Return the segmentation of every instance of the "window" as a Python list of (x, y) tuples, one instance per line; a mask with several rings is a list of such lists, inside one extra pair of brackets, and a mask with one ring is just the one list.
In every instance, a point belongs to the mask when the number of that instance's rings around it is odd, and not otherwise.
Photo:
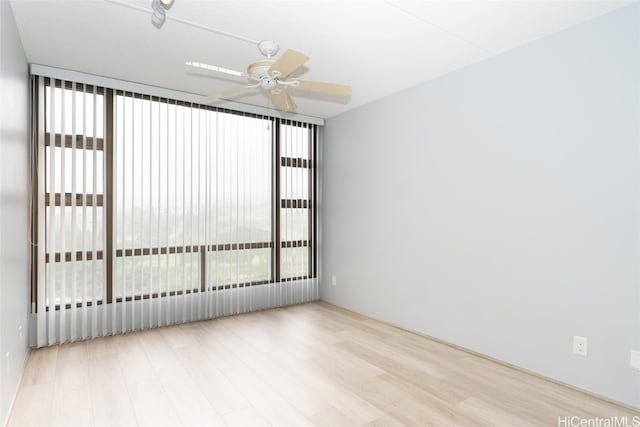
[(280, 212), (280, 237), (281, 243), (280, 272), (282, 280), (296, 280), (308, 277), (313, 267), (311, 263), (312, 220), (314, 216), (312, 210), (313, 204), (311, 198), (314, 193), (311, 176), (312, 170), (311, 165), (312, 137), (310, 128), (297, 126), (290, 123), (282, 123), (279, 130), (280, 162), (280, 200), (279, 204)]
[(272, 123), (269, 119), (228, 114), (194, 106), (116, 93), (114, 113), (115, 232), (116, 252), (117, 262), (117, 298), (178, 292), (196, 292), (207, 286), (222, 287), (232, 284), (240, 286), (271, 281), (271, 165), (272, 161), (271, 134)]
[(315, 183), (314, 174), (315, 126), (271, 117), (239, 113), (212, 107), (80, 84), (39, 78), (44, 88), (38, 100), (44, 119), (38, 134), (43, 134), (45, 182), (37, 191), (45, 195), (45, 296), (45, 307), (71, 307), (247, 287), (315, 277)]

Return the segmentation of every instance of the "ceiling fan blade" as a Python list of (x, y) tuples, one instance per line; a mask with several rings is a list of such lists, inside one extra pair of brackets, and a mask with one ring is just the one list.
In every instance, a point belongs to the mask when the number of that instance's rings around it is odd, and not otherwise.
[(269, 69), (269, 74), (274, 75), (274, 71), (279, 77), (285, 78), (305, 63), (309, 58), (304, 53), (289, 49), (282, 54), (271, 66)]
[(294, 79), (293, 81), (297, 81), (300, 83), (296, 86), (292, 86), (296, 89), (333, 95), (343, 96), (347, 96), (351, 94), (351, 86), (347, 85), (318, 81), (298, 79)]
[(222, 98), (227, 98), (233, 96), (242, 92), (249, 89), (256, 87), (255, 85), (240, 85), (242, 86), (237, 86), (226, 90), (216, 94), (208, 96), (205, 99), (208, 101), (213, 101)]
[(246, 77), (246, 74), (241, 72), (225, 68), (198, 62), (185, 62), (185, 65), (196, 68), (204, 69), (209, 71), (213, 71), (227, 74), (232, 75), (239, 77)]
[(271, 91), (271, 98), (273, 102), (281, 111), (286, 112), (293, 112), (296, 110), (297, 106), (289, 94), (285, 91), (279, 89), (276, 91)]

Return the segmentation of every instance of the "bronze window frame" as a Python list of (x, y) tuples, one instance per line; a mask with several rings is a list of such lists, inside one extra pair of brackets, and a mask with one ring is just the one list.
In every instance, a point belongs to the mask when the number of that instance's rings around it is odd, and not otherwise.
[[(44, 78), (44, 89), (40, 100), (37, 75), (33, 77), (33, 113), (32, 117), (34, 153), (38, 153), (38, 131), (44, 132), (43, 146), (82, 150), (103, 151), (105, 178), (103, 193), (95, 194), (76, 193), (74, 207), (94, 206), (103, 208), (107, 226), (104, 230), (104, 249), (45, 253), (45, 263), (61, 263), (73, 261), (104, 260), (106, 273), (105, 292), (107, 303), (145, 299), (202, 292), (206, 290), (205, 278), (206, 266), (204, 259), (207, 252), (271, 248), (271, 275), (270, 279), (243, 283), (234, 282), (210, 286), (211, 290), (231, 289), (313, 278), (317, 278), (317, 217), (316, 196), (318, 172), (316, 166), (318, 126), (279, 118), (159, 97), (65, 81), (64, 89), (103, 96), (106, 121), (103, 125), (103, 137), (79, 134), (75, 136), (46, 132), (46, 122), (43, 129), (38, 129), (39, 103), (45, 102), (46, 87), (63, 88), (62, 81), (56, 79)], [(271, 242), (240, 242), (220, 244), (189, 245), (146, 248), (114, 248), (113, 234), (114, 212), (113, 188), (114, 184), (114, 160), (113, 155), (114, 133), (114, 103), (116, 96), (130, 97), (192, 108), (262, 119), (270, 121), (272, 130), (271, 187), (272, 213)], [(129, 295), (114, 298), (113, 268), (115, 262), (114, 258), (175, 253), (200, 253), (200, 287), (192, 289)], [(280, 166), (310, 169), (310, 199), (289, 200), (280, 198)], [(309, 146), (309, 158), (289, 158), (280, 156), (280, 125), (304, 127), (310, 129)], [(307, 239), (286, 241), (281, 239), (280, 211), (285, 209), (296, 208), (309, 209), (309, 225)], [(309, 251), (309, 274), (296, 277), (281, 277), (281, 248), (290, 248), (307, 247)], [(34, 200), (38, 200), (39, 193), (44, 193), (45, 206), (72, 206), (72, 193), (50, 193), (34, 184)], [(32, 305), (37, 308), (37, 249), (32, 254)], [(64, 304), (65, 308), (91, 306), (95, 302), (87, 300), (75, 304), (69, 303)], [(33, 223), (38, 224), (38, 209), (36, 203), (32, 208)], [(32, 228), (32, 240), (38, 242), (37, 227)], [(102, 298), (95, 301), (98, 305), (105, 303)], [(37, 176), (32, 175), (33, 182), (38, 183)], [(60, 309), (62, 305), (56, 303), (55, 310)]]

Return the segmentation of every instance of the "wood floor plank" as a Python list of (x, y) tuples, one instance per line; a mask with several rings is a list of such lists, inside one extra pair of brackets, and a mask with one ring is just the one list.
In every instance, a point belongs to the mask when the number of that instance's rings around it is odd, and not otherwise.
[(457, 409), (471, 418), (479, 425), (492, 426), (508, 426), (535, 427), (545, 422), (542, 418), (537, 422), (533, 422), (510, 411), (507, 411), (493, 404), (491, 401), (480, 399), (476, 397), (471, 397), (457, 405)]
[(126, 384), (125, 378), (119, 366), (115, 362), (107, 368), (103, 368), (90, 369), (91, 375), (90, 386), (92, 401), (93, 417), (95, 426), (136, 426), (137, 424), (133, 407)]
[(256, 374), (248, 368), (246, 370), (233, 372), (229, 374), (228, 378), (243, 394), (255, 409), (267, 420), (275, 426), (310, 426), (313, 424), (308, 420), (289, 403), (283, 397), (278, 394), (277, 390), (266, 383)]
[(404, 425), (398, 420), (390, 415), (386, 415), (366, 424), (366, 427), (403, 427)]
[(221, 342), (240, 360), (266, 383), (273, 388), (295, 408), (303, 415), (312, 415), (325, 408), (328, 404), (321, 393), (317, 392), (313, 387), (307, 384), (294, 372), (279, 365), (266, 354), (262, 354), (253, 344), (251, 337), (245, 337), (241, 330), (228, 336)]
[(107, 355), (116, 355), (118, 350), (118, 344), (121, 340), (122, 336), (108, 336), (100, 339), (86, 341), (86, 346), (87, 354), (90, 359)]
[(473, 426), (475, 421), (462, 413), (456, 411), (455, 407), (439, 397), (426, 392), (401, 379), (390, 374), (386, 374), (381, 376), (373, 378), (354, 387), (356, 394), (369, 401), (387, 413), (393, 416), (406, 425), (419, 425), (440, 426), (444, 425)]
[(180, 360), (192, 379), (209, 402), (219, 415), (224, 415), (238, 410), (247, 408), (251, 406), (247, 400), (225, 376), (221, 372), (216, 365), (215, 361), (209, 358), (203, 345), (194, 347), (184, 347), (175, 350)]
[(349, 427), (363, 425), (354, 423), (354, 421), (345, 415), (335, 407), (330, 406), (309, 417), (314, 426), (321, 427)]
[(127, 388), (133, 407), (136, 421), (139, 426), (158, 427), (164, 426), (168, 427), (180, 425), (180, 421), (169, 399), (161, 382), (156, 378), (147, 379), (142, 381), (133, 379), (125, 378)]
[(92, 402), (93, 402), (91, 387), (88, 383), (80, 386), (66, 384), (63, 382), (56, 384), (53, 395), (51, 396), (52, 402), (50, 421), (52, 426), (67, 427), (76, 427), (93, 426), (94, 422)]
[(57, 358), (59, 346), (52, 346), (31, 351), (25, 367), (22, 380), (22, 385), (26, 386), (38, 384), (50, 384), (54, 382), (56, 373)]
[(235, 410), (223, 416), (224, 422), (230, 427), (269, 427), (273, 425), (255, 409), (251, 407)]
[(224, 422), (218, 413), (214, 409), (196, 384), (182, 366), (172, 366), (157, 373), (166, 395), (182, 424), (186, 426), (200, 425), (204, 423), (209, 426), (224, 426)]
[(9, 427), (46, 427), (51, 425), (52, 398), (54, 387), (54, 383), (46, 383), (44, 384), (38, 384), (21, 386), (16, 397), (8, 424)]
[(155, 371), (152, 366), (142, 343), (139, 338), (139, 334), (131, 333), (130, 334), (119, 336), (116, 344), (117, 350), (116, 359), (118, 368), (125, 377), (129, 379), (133, 379), (142, 380), (155, 378)]

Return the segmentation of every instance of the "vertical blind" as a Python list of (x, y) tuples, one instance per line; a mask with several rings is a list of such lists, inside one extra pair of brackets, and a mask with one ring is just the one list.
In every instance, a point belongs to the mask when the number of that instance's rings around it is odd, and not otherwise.
[(34, 216), (37, 249), (34, 253), (33, 309), (37, 320), (37, 346), (41, 346), (315, 300), (318, 296), (317, 267), (316, 150), (317, 126), (273, 117), (229, 111), (213, 107), (72, 82), (34, 76), (34, 140), (37, 168)]

